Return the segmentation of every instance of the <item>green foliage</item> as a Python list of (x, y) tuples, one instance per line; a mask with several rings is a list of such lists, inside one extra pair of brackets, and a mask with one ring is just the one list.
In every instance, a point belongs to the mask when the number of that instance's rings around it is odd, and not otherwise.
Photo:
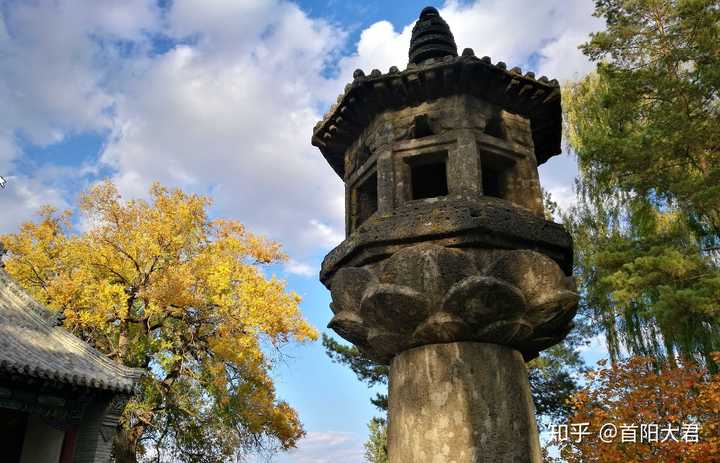
[(571, 148), (577, 153), (580, 173), (578, 184), (578, 205), (565, 216), (573, 234), (576, 248), (576, 266), (582, 298), (581, 312), (589, 313), (603, 327), (612, 359), (616, 361), (624, 350), (673, 364), (679, 356), (714, 365), (708, 354), (720, 347), (720, 23), (720, 2), (716, 0), (597, 0), (595, 14), (606, 19), (607, 31), (595, 33), (581, 49), (598, 64), (596, 72), (565, 89), (566, 131)]
[(387, 448), (387, 424), (385, 420), (380, 418), (373, 418), (368, 425), (369, 431), (369, 436), (368, 441), (364, 444), (365, 450), (365, 458), (368, 463), (388, 463)]
[(571, 415), (572, 411), (567, 399), (578, 390), (577, 373), (585, 370), (579, 351), (573, 348), (570, 343), (564, 342), (544, 351), (538, 358), (531, 361), (528, 367), (529, 381), (540, 426), (551, 423), (562, 423)]
[[(336, 341), (332, 337), (322, 334), (322, 342), (327, 354), (335, 362), (346, 365), (354, 372), (360, 381), (367, 383), (369, 387), (377, 385), (386, 385), (388, 381), (389, 369), (387, 366), (378, 364), (368, 359), (361, 353), (357, 347), (345, 345)], [(378, 394), (370, 401), (383, 412), (387, 412), (387, 394)]]

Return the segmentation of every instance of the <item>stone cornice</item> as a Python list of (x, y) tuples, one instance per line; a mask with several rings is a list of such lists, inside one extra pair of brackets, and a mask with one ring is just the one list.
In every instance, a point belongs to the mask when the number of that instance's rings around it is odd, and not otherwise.
[(431, 242), (450, 247), (483, 247), (507, 249), (533, 249), (545, 254), (555, 260), (568, 276), (572, 271), (572, 238), (562, 226), (539, 217), (525, 209), (502, 200), (490, 197), (483, 197), (473, 200), (457, 200), (449, 199), (412, 201), (390, 214), (375, 214), (325, 257), (320, 274), (321, 281), (327, 286), (334, 273), (340, 268), (347, 265), (358, 266), (385, 258), (403, 248), (421, 242)]

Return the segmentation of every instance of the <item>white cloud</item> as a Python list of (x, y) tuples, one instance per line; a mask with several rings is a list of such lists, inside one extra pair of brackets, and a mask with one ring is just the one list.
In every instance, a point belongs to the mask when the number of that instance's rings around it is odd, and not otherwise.
[[(211, 194), (215, 199), (213, 213), (239, 219), (255, 230), (283, 243), (297, 262), (306, 262), (309, 256), (328, 249), (344, 239), (343, 186), (309, 139), (315, 122), (351, 77), (354, 68), (387, 70), (392, 65), (405, 68), (412, 23), (397, 30), (388, 21), (380, 21), (364, 29), (352, 55), (339, 58), (347, 33), (321, 19), (309, 18), (297, 5), (283, 0), (177, 0), (162, 14), (151, 0), (115, 0), (103, 3), (78, 0), (42, 1), (5, 7), (0, 25), (0, 100), (6, 109), (0, 118), (0, 174), (7, 175), (20, 154), (15, 138), (19, 132), (36, 144), (50, 144), (76, 133), (100, 130), (111, 131), (101, 157), (102, 166), (113, 168), (113, 177), (127, 196), (143, 196), (152, 180)], [(451, 0), (440, 11), (452, 28), (459, 48), (472, 47), (479, 56), (488, 55), (512, 65), (536, 62), (536, 71), (561, 80), (582, 74), (590, 67), (575, 47), (600, 24), (590, 16), (593, 1), (488, 0), (472, 3)], [(562, 163), (542, 179), (561, 202), (571, 195), (572, 163)], [(183, 43), (161, 54), (148, 54), (149, 34), (164, 34)], [(326, 78), (325, 65), (336, 61), (340, 71), (335, 79)], [(39, 188), (36, 194), (51, 194), (50, 189)], [(129, 47), (117, 47), (117, 39)], [(302, 274), (308, 270), (290, 266)]]
[[(586, 39), (589, 32), (599, 29), (600, 25), (592, 15), (594, 4), (593, 0), (580, 0), (569, 2), (565, 0), (545, 0), (540, 2), (529, 0), (492, 0), (470, 3), (451, 0), (441, 12), (450, 25), (460, 49), (470, 47), (480, 56), (486, 55), (492, 58), (493, 62), (504, 61), (510, 66), (527, 65), (532, 55), (539, 52), (541, 56), (539, 69), (526, 69), (535, 71), (539, 75), (547, 72), (549, 77), (561, 79), (565, 76), (549, 73), (553, 70), (559, 73), (572, 72), (579, 61), (575, 60), (567, 62), (567, 69), (545, 67), (545, 62), (555, 60), (561, 61), (568, 51), (575, 48)], [(555, 47), (551, 44), (560, 41), (565, 47)]]
[(307, 277), (316, 277), (318, 274), (318, 269), (314, 266), (301, 262), (297, 261), (293, 259), (289, 259), (284, 266), (284, 270), (288, 273), (300, 276)]
[(551, 194), (552, 200), (556, 202), (561, 209), (566, 210), (576, 204), (576, 198), (575, 185), (574, 181), (578, 174), (577, 163), (575, 155), (571, 154), (562, 154), (551, 159), (539, 168), (540, 179), (542, 187)]
[(329, 247), (334, 247), (344, 240), (345, 236), (338, 228), (334, 228), (315, 219), (309, 220), (309, 226), (306, 232), (308, 239), (321, 245)]
[(7, 137), (18, 131), (35, 144), (46, 145), (59, 141), (68, 134), (108, 127), (110, 123), (107, 110), (113, 99), (101, 85), (115, 51), (110, 43), (102, 40), (141, 40), (143, 29), (153, 26), (154, 16), (152, 2), (148, 0), (113, 0), (101, 3), (72, 0), (61, 2), (47, 0), (27, 3), (16, 2), (2, 9), (4, 19), (0, 23), (0, 99), (3, 103), (3, 110), (0, 114), (0, 133)]
[(361, 441), (355, 434), (346, 432), (325, 431), (323, 432), (308, 432), (307, 436), (298, 442), (298, 448), (290, 451), (273, 460), (279, 463), (335, 463), (339, 462), (348, 463), (363, 463), (364, 448)]
[(355, 53), (350, 56), (342, 58), (339, 63), (340, 72), (335, 91), (340, 92), (345, 83), (352, 81), (352, 75), (355, 69), (361, 69), (368, 75), (372, 69), (379, 69), (385, 74), (391, 66), (396, 66), (400, 69), (404, 69), (408, 61), (408, 53), (411, 35), (412, 25), (408, 25), (400, 32), (395, 31), (393, 25), (387, 21), (379, 21), (370, 26), (361, 33)]
[(58, 188), (57, 177), (51, 176), (47, 165), (31, 173), (18, 171), (17, 163), (23, 153), (18, 142), (18, 136), (40, 147), (56, 143), (73, 134), (106, 129), (111, 126), (110, 108), (114, 97), (102, 84), (117, 61), (117, 51), (111, 43), (118, 40), (142, 40), (142, 30), (152, 27), (155, 20), (154, 2), (147, 0), (112, 0), (101, 2), (39, 0), (32, 2), (9, 2), (0, 7), (0, 123), (0, 174), (8, 178), (8, 186), (0, 193), (0, 208), (3, 218), (0, 229), (7, 232), (13, 230), (20, 222), (31, 218), (39, 206), (47, 202), (65, 208), (62, 198), (64, 191)]
[[(33, 170), (32, 175), (26, 173), (3, 175), (6, 180), (5, 188), (0, 189), (0, 234), (16, 232), (20, 224), (27, 221), (37, 219), (37, 214), (42, 206), (49, 204), (59, 211), (64, 211), (73, 207), (67, 200), (67, 192), (75, 189), (78, 185), (82, 186), (87, 184), (86, 175), (94, 170), (94, 165), (84, 163), (73, 166), (64, 166), (52, 164), (45, 164)], [(82, 219), (79, 215), (75, 219)]]
[(21, 223), (36, 218), (36, 214), (42, 205), (51, 204), (59, 210), (66, 210), (69, 206), (62, 198), (62, 191), (53, 186), (46, 184), (42, 176), (29, 177), (22, 175), (4, 176), (6, 183), (5, 187), (0, 190), (0, 234), (16, 232)]
[(179, 2), (169, 16), (169, 30), (181, 37), (194, 36), (197, 43), (177, 47), (150, 62), (144, 61), (127, 81), (124, 94), (117, 100), (112, 137), (101, 159), (116, 170), (115, 178), (123, 192), (134, 195), (142, 194), (153, 180), (202, 191), (212, 190), (217, 214), (238, 218), (257, 232), (266, 234), (287, 245), (292, 253), (306, 254), (317, 249), (316, 234), (306, 224), (309, 217), (321, 216), (328, 227), (339, 229), (343, 226), (342, 211), (335, 206), (343, 194), (342, 184), (310, 141), (313, 125), (321, 117), (314, 91), (328, 84), (321, 74), (325, 60), (343, 40), (343, 33), (323, 22), (309, 19), (296, 5), (283, 2), (260, 2), (224, 7), (222, 1), (213, 1), (206, 7), (206, 2)]
[(567, 31), (560, 36), (543, 47), (540, 51), (541, 58), (539, 72), (545, 75), (551, 76), (562, 83), (569, 81), (578, 80), (594, 69), (594, 64), (589, 61), (582, 51), (578, 49), (578, 45), (584, 43), (587, 39), (587, 31), (575, 30), (577, 31)]
[[(594, 2), (590, 0), (581, 0), (570, 2), (563, 0), (545, 0), (541, 2), (530, 0), (492, 0), (469, 2), (450, 0), (440, 10), (441, 16), (448, 22), (460, 52), (465, 48), (472, 48), (478, 56), (490, 56), (494, 62), (505, 61), (509, 66), (526, 65), (536, 53), (539, 58), (538, 69), (526, 69), (560, 80), (582, 75), (590, 69), (588, 61), (576, 47), (586, 40), (589, 33), (602, 27), (601, 21), (591, 16)], [(413, 24), (408, 24), (397, 32), (388, 21), (380, 21), (370, 26), (362, 32), (355, 54), (341, 60), (341, 80), (346, 81), (351, 78), (352, 71), (358, 67), (367, 73), (375, 67), (385, 72), (393, 64), (402, 69), (407, 65), (409, 44)]]

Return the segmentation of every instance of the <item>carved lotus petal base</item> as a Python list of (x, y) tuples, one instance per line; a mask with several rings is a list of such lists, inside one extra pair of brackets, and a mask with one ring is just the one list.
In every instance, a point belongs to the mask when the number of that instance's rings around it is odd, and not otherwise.
[(368, 329), (365, 325), (362, 318), (356, 313), (348, 311), (342, 311), (333, 317), (333, 318), (327, 326), (337, 332), (342, 337), (346, 339), (361, 339), (367, 337)]
[(417, 327), (414, 333), (413, 338), (417, 341), (429, 344), (434, 343), (454, 342), (454, 341), (470, 337), (470, 328), (459, 316), (446, 312), (439, 312), (434, 314)]
[(371, 358), (382, 363), (389, 363), (395, 355), (410, 348), (428, 344), (464, 341), (503, 344), (519, 350), (526, 359), (536, 356), (538, 352), (560, 342), (572, 327), (578, 299), (572, 279), (566, 276), (555, 261), (540, 253), (528, 250), (511, 251), (496, 249), (453, 249), (431, 244), (422, 244), (405, 248), (381, 262), (359, 267), (341, 268), (331, 280), (332, 309), (336, 314), (329, 326), (341, 336), (356, 345)]
[(360, 311), (363, 318), (372, 325), (382, 327), (400, 333), (409, 333), (418, 324), (428, 316), (427, 300), (423, 296), (423, 294), (405, 286), (386, 284), (379, 284), (368, 289), (362, 299)]
[(521, 320), (503, 320), (487, 325), (478, 333), (477, 338), (484, 342), (508, 345), (512, 345), (517, 342), (527, 339), (531, 334), (533, 330), (530, 324)]
[(341, 309), (358, 313), (363, 294), (367, 287), (374, 283), (378, 283), (376, 277), (368, 270), (364, 268), (352, 267), (347, 267), (339, 270), (334, 277), (331, 291), (331, 295), (333, 302), (330, 306), (334, 313), (338, 313)]
[(480, 326), (492, 323), (499, 320), (517, 317), (526, 310), (526, 303), (522, 293), (516, 287), (495, 278), (483, 276), (471, 276), (454, 285), (447, 294), (443, 304), (443, 310), (455, 314), (472, 326)]

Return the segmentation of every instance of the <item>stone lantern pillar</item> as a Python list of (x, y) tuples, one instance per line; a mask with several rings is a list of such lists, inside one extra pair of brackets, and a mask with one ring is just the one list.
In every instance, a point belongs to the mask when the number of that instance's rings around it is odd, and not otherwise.
[(485, 58), (477, 58), (469, 48), (459, 56), (451, 30), (435, 8), (424, 8), (413, 30), (407, 69), (392, 67), (386, 74), (374, 69), (368, 76), (358, 69), (337, 102), (315, 127), (312, 140), (346, 185), (346, 239), (326, 256), (319, 278), (331, 290), (333, 318), (329, 326), (375, 361), (390, 365), (388, 450), (391, 463), (541, 462), (539, 444), (525, 362), (562, 340), (571, 329), (578, 301), (572, 274), (572, 241), (563, 227), (545, 218), (537, 167), (560, 152), (561, 130), (560, 90), (558, 83)]

